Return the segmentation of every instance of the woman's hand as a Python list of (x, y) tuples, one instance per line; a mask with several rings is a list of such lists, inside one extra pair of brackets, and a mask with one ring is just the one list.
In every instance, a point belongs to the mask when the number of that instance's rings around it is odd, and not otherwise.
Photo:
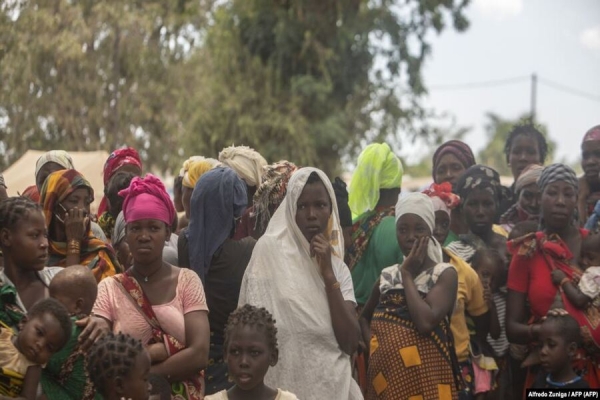
[(169, 356), (166, 347), (163, 343), (155, 343), (147, 346), (147, 350), (149, 354), (151, 359), (151, 363), (154, 364), (162, 362), (166, 360)]
[(67, 242), (74, 241), (80, 242), (84, 239), (86, 232), (87, 234), (88, 226), (90, 221), (87, 215), (87, 211), (83, 209), (74, 208), (67, 211), (65, 215), (65, 233), (67, 238)]
[(427, 253), (428, 243), (430, 239), (429, 237), (422, 237), (417, 239), (412, 248), (409, 254), (404, 261), (401, 267), (401, 273), (408, 273), (412, 277), (417, 276), (425, 260)]
[(85, 327), (81, 333), (78, 340), (81, 345), (82, 350), (85, 351), (89, 349), (97, 340), (110, 331), (110, 327), (109, 323), (106, 319), (96, 316), (90, 316), (75, 322), (76, 326)]
[(552, 282), (557, 286), (559, 286), (563, 279), (567, 277), (565, 273), (562, 271), (558, 269), (556, 269), (551, 272), (551, 274)]
[(314, 237), (311, 241), (310, 246), (310, 252), (312, 257), (316, 257), (317, 262), (320, 268), (323, 278), (331, 277), (335, 280), (336, 279), (334, 274), (332, 265), (331, 260), (331, 246), (323, 234), (319, 234)]

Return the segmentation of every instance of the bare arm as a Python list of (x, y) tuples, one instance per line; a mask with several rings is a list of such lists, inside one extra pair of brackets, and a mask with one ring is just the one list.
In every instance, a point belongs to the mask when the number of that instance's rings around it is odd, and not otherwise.
[(591, 298), (581, 292), (577, 286), (571, 281), (565, 281), (562, 285), (563, 292), (565, 293), (570, 302), (580, 309), (585, 309), (589, 304), (592, 300)]
[(41, 366), (37, 365), (28, 367), (24, 379), (23, 388), (21, 392), (21, 398), (29, 400), (35, 400), (37, 396), (37, 391), (40, 380), (41, 374)]
[(530, 327), (527, 323), (526, 294), (514, 291), (509, 289), (507, 298), (506, 325), (507, 335), (509, 342), (517, 344), (527, 344), (537, 339), (540, 329), (540, 324), (535, 324)]
[(208, 365), (209, 336), (210, 336), (208, 317), (206, 311), (194, 311), (184, 315), (186, 344), (186, 348), (172, 355), (163, 362), (152, 366), (150, 372), (164, 377), (170, 382), (178, 382), (192, 378)]

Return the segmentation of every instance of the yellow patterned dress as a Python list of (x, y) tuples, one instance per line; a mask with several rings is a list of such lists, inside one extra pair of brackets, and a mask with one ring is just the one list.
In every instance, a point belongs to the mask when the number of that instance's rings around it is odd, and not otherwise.
[[(381, 278), (381, 297), (371, 322), (371, 341), (366, 400), (397, 400), (401, 399), (420, 400), (454, 400), (458, 398), (458, 393), (462, 386), (462, 381), (455, 352), (449, 320), (445, 317), (436, 328), (427, 336), (420, 334), (411, 319), (398, 270), (398, 265), (383, 270)], [(441, 273), (447, 268), (454, 268), (448, 264), (439, 264), (434, 267), (421, 273), (414, 281), (423, 298), (435, 284)]]

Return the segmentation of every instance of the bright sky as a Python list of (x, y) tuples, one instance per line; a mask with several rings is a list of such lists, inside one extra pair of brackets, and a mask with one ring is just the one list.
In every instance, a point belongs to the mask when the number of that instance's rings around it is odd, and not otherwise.
[[(472, 127), (472, 131), (465, 139), (477, 153), (485, 144), (485, 113), (491, 111), (505, 118), (515, 118), (530, 110), (530, 82), (525, 81), (511, 85), (468, 90), (434, 90), (434, 86), (499, 80), (530, 75), (535, 72), (539, 77), (596, 96), (596, 101), (558, 91), (538, 82), (537, 103), (537, 119), (548, 126), (550, 136), (558, 143), (557, 156), (571, 162), (579, 160), (579, 149), (581, 138), (590, 127), (600, 124), (600, 0), (474, 0), (467, 11), (471, 26), (463, 35), (449, 29), (433, 40), (433, 50), (424, 72), (425, 81), (430, 90), (429, 104), (439, 111), (446, 111), (455, 115), (458, 125)], [(415, 154), (413, 146), (404, 146), (402, 154), (412, 161), (410, 154)]]

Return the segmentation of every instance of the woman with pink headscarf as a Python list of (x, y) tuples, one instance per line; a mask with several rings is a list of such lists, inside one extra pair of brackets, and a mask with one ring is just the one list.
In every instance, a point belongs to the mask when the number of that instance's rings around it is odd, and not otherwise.
[(122, 332), (141, 340), (148, 350), (152, 362), (151, 373), (165, 377), (171, 384), (172, 398), (200, 400), (203, 395), (203, 376), (201, 372), (208, 364), (209, 332), (208, 311), (202, 283), (194, 271), (173, 266), (163, 261), (163, 247), (171, 232), (171, 224), (175, 217), (175, 209), (161, 181), (149, 173), (145, 178), (134, 177), (129, 188), (119, 193), (124, 197), (123, 212), (126, 224), (126, 239), (133, 259), (133, 264), (126, 272), (104, 280), (98, 287), (98, 297), (93, 311), (94, 315), (101, 317), (112, 332)]
[[(112, 152), (105, 163), (103, 170), (103, 174), (104, 186), (106, 187), (113, 176), (120, 171), (131, 172), (138, 176), (142, 176), (142, 162), (138, 152), (134, 148), (128, 147), (118, 149)], [(98, 211), (98, 215), (102, 216), (108, 209), (108, 204), (106, 196), (104, 196), (101, 201)]]

